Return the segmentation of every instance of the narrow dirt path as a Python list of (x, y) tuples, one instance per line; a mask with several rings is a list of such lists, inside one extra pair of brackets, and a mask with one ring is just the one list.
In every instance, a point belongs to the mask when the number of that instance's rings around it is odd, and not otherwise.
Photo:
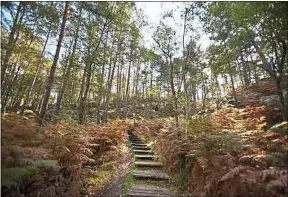
[(130, 166), (133, 161), (132, 158), (132, 154), (129, 153), (124, 156), (123, 157), (120, 161), (118, 169), (118, 173), (114, 180), (109, 183), (95, 196), (93, 197), (123, 197), (124, 195), (123, 187), (124, 179), (129, 170)]

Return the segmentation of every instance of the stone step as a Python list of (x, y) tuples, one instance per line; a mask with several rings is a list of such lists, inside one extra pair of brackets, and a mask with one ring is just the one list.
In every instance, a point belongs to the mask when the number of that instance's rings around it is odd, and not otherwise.
[(128, 136), (130, 140), (131, 139), (140, 139), (140, 137), (136, 136)]
[(128, 140), (132, 142), (137, 141), (135, 142), (140, 141), (142, 142), (142, 140), (140, 139), (130, 139)]
[(140, 144), (144, 144), (144, 142), (139, 140), (140, 141), (131, 141), (130, 139), (130, 143)]
[(142, 139), (140, 138), (129, 138), (130, 141), (142, 141)]
[(153, 179), (161, 180), (159, 179), (165, 180), (169, 179), (169, 176), (165, 173), (154, 171), (136, 171), (134, 172), (133, 173), (133, 177), (137, 178), (138, 179), (152, 179), (155, 180)]
[(168, 189), (159, 187), (158, 186), (146, 185), (134, 185), (128, 192), (128, 197), (174, 197), (174, 196)]
[(141, 137), (135, 136), (127, 136), (131, 139), (136, 139), (137, 137), (137, 139)]
[(147, 155), (137, 155), (133, 156), (136, 158), (134, 159), (139, 159), (152, 160), (156, 160), (160, 158), (160, 156), (156, 155), (151, 155), (145, 154)]
[(151, 148), (146, 146), (145, 147), (141, 146), (137, 146), (133, 145), (132, 147), (135, 149), (142, 150), (151, 150)]
[(139, 143), (132, 142), (131, 145), (142, 146), (146, 146), (144, 147), (148, 146), (146, 144), (142, 142), (137, 142)]
[(144, 161), (135, 161), (135, 166), (140, 167), (162, 167), (163, 165), (163, 164), (159, 162), (155, 162), (151, 161), (152, 162)]
[(133, 152), (136, 154), (153, 154), (153, 151), (151, 150), (145, 150), (133, 149)]
[(128, 140), (132, 143), (145, 143), (141, 140)]

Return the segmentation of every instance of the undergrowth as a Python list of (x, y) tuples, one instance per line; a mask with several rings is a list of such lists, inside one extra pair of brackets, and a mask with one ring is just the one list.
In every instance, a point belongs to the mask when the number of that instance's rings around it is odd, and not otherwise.
[[(73, 197), (83, 195), (94, 192), (96, 193), (113, 178), (117, 171), (117, 163), (124, 153), (123, 149), (126, 138), (126, 129), (130, 126), (123, 121), (117, 120), (101, 125), (94, 124), (82, 125), (59, 121), (56, 125), (49, 124), (45, 125), (38, 131), (34, 120), (20, 117), (14, 114), (9, 114), (2, 118), (2, 143), (1, 156), (2, 172), (2, 189), (5, 188), (1, 195), (8, 196), (12, 193), (19, 195), (29, 193), (33, 196), (41, 195), (48, 191), (51, 192), (51, 196)], [(34, 184), (27, 184), (32, 181)], [(52, 167), (53, 169), (47, 170)]]
[[(238, 196), (242, 197), (253, 196), (259, 196), (268, 197), (272, 196), (279, 197), (287, 194), (287, 171), (285, 167), (287, 164), (287, 137), (274, 129), (268, 131), (260, 130), (265, 124), (265, 119), (261, 120), (260, 112), (253, 112), (249, 107), (246, 111), (226, 111), (226, 117), (222, 118), (216, 127), (212, 124), (214, 119), (210, 120), (204, 117), (201, 118), (197, 117), (191, 119), (186, 129), (183, 123), (177, 129), (170, 119), (146, 120), (136, 123), (135, 130), (137, 134), (153, 141), (154, 149), (161, 154), (164, 165), (164, 169), (169, 173), (173, 175), (180, 189), (191, 192), (193, 196), (199, 196), (204, 197), (213, 196), (217, 197), (230, 196)], [(225, 112), (216, 112), (210, 116), (220, 120), (220, 114)], [(263, 178), (262, 173), (267, 173), (271, 179)], [(251, 113), (260, 118), (251, 118)], [(266, 169), (271, 169), (269, 173)]]

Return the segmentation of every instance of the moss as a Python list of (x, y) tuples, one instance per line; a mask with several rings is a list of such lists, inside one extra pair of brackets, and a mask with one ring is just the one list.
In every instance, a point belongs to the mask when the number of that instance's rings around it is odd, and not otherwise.
[(2, 169), (2, 173), (1, 178), (2, 186), (10, 187), (15, 184), (19, 183), (25, 178), (34, 173), (37, 168), (34, 166), (26, 166), (24, 167), (6, 168)]
[(36, 116), (36, 114), (31, 110), (26, 109), (25, 111), (24, 109), (24, 116), (30, 119), (34, 119)]
[(92, 178), (91, 176), (88, 180), (89, 183), (94, 185), (98, 187), (103, 185), (107, 182), (106, 181), (110, 179), (111, 175), (112, 174), (108, 171), (98, 171), (97, 174), (95, 174)]
[(56, 167), (57, 165), (57, 160), (38, 160), (34, 161), (30, 159), (26, 159), (22, 158), (23, 159), (19, 160), (19, 163), (17, 167), (7, 168), (3, 168), (2, 171), (1, 179), (2, 183), (2, 186), (11, 187), (11, 186), (21, 182), (22, 181), (29, 176), (37, 172), (38, 169), (39, 171), (39, 167), (44, 167), (42, 166), (49, 167)]
[(93, 185), (93, 191), (91, 192), (96, 192), (100, 190), (103, 187), (110, 181), (112, 177), (115, 173), (117, 169), (116, 167), (117, 163), (114, 161), (110, 162), (108, 162), (100, 166), (99, 170), (92, 175), (92, 176), (88, 178), (88, 183), (92, 185)]
[(58, 166), (58, 161), (56, 160), (37, 160), (34, 162), (36, 166), (41, 167), (41, 166), (50, 167), (54, 167)]
[(133, 174), (132, 174), (136, 169), (137, 171), (137, 169), (134, 164), (130, 167), (130, 168), (129, 172), (127, 174), (124, 179), (123, 183), (124, 187), (124, 191), (125, 195), (126, 195), (129, 189), (134, 185), (135, 181), (134, 177), (133, 179)]

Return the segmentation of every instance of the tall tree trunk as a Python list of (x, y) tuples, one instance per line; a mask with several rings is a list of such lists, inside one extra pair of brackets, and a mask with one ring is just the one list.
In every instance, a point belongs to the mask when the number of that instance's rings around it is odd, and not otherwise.
[(243, 54), (241, 53), (240, 52), (241, 62), (242, 60), (243, 72), (243, 76), (245, 84), (245, 85), (249, 85), (250, 84), (250, 80), (248, 75), (249, 67), (248, 69), (249, 65), (246, 64), (244, 60)]
[[(77, 24), (74, 40), (74, 42), (71, 55), (69, 59), (69, 62), (65, 73), (63, 78), (60, 90), (57, 96), (57, 99), (55, 109), (55, 115), (59, 115), (60, 108), (62, 99), (66, 89), (67, 84), (69, 80), (71, 71), (72, 70), (72, 66), (74, 62), (74, 58), (76, 50), (78, 38), (79, 36), (79, 31), (80, 21), (78, 21)], [(82, 10), (80, 7), (79, 17), (81, 16)]]
[(85, 88), (85, 83), (88, 67), (86, 64), (85, 66), (82, 78), (80, 89), (78, 100), (78, 116), (79, 122), (85, 122), (83, 121), (84, 117), (83, 116), (84, 112), (84, 108), (85, 108), (83, 99), (83, 95)]
[(190, 91), (192, 91), (193, 105), (193, 113), (195, 114), (197, 111), (197, 91), (196, 87), (192, 86), (192, 90)]
[(285, 100), (283, 94), (282, 90), (282, 86), (280, 77), (275, 80), (276, 81), (277, 93), (279, 97), (281, 108), (280, 110), (282, 115), (283, 120), (286, 121), (288, 120), (288, 114), (287, 116), (288, 109), (287, 104), (287, 100)]
[(125, 118), (127, 118), (128, 107), (129, 95), (129, 89), (130, 81), (131, 67), (132, 61), (131, 52), (130, 54), (130, 59), (128, 67), (128, 72), (127, 77), (125, 96), (125, 107), (126, 105), (125, 110)]
[(170, 84), (173, 97), (174, 104), (175, 110), (174, 108), (175, 112), (175, 119), (176, 127), (180, 126), (179, 125), (178, 109), (178, 102), (175, 88), (174, 83), (174, 78), (173, 74), (174, 70), (174, 66), (172, 62), (172, 55), (170, 55), (169, 60), (170, 58), (170, 63), (169, 61), (170, 67)]
[(216, 106), (217, 110), (220, 109), (220, 105), (221, 93), (220, 85), (218, 81), (217, 76), (215, 76), (215, 80), (217, 92), (216, 95), (217, 96), (216, 101)]
[(111, 71), (111, 76), (110, 74), (108, 82), (108, 86), (107, 90), (108, 90), (105, 103), (104, 106), (104, 111), (103, 120), (106, 124), (108, 120), (108, 113), (110, 97), (111, 96), (112, 84), (114, 76), (115, 69), (119, 53), (120, 53), (120, 45), (119, 43), (117, 48), (115, 60)]
[(79, 124), (85, 124), (86, 120), (87, 106), (87, 99), (89, 91), (91, 79), (92, 71), (92, 67), (93, 63), (89, 63), (91, 64), (88, 67), (87, 73), (86, 84), (84, 93), (83, 97), (81, 97), (80, 107), (79, 120)]
[(14, 21), (13, 20), (13, 25), (10, 33), (8, 42), (5, 56), (3, 60), (3, 63), (1, 69), (1, 85), (3, 89), (3, 83), (7, 67), (14, 48), (16, 42), (18, 37), (15, 40), (14, 36), (16, 32), (16, 28), (19, 23), (21, 23), (23, 17), (20, 17), (20, 12), (21, 12), (25, 2), (19, 2), (19, 5), (18, 5)]
[[(21, 66), (22, 66), (21, 62), (17, 69), (16, 73), (9, 85), (6, 92), (5, 91), (5, 96), (3, 102), (3, 108), (5, 109), (7, 105), (7, 103), (12, 93), (13, 95), (13, 90), (16, 82), (19, 76)], [(27, 68), (30, 64), (30, 61), (27, 66)]]
[[(90, 84), (91, 82), (92, 70), (92, 66), (94, 62), (94, 58), (90, 63), (90, 64), (87, 69), (88, 69), (86, 72), (87, 77), (86, 80), (86, 85), (84, 93), (84, 95), (80, 94), (79, 105), (79, 115), (78, 113), (79, 119), (79, 123), (81, 124), (85, 124), (86, 120), (86, 115), (87, 107), (86, 109), (87, 103), (86, 104), (89, 91)], [(107, 25), (108, 25), (107, 21), (107, 17), (106, 20), (101, 31), (98, 43), (97, 44), (96, 48), (93, 49), (93, 54), (97, 52), (101, 43), (103, 35)], [(88, 48), (88, 54), (90, 54), (90, 48)]]
[(255, 81), (255, 83), (258, 83), (259, 82), (259, 78), (257, 74), (257, 70), (255, 66), (253, 69), (253, 73)]
[(238, 101), (236, 92), (235, 87), (233, 76), (231, 73), (229, 73), (231, 81), (232, 89), (232, 93), (235, 101), (236, 107), (239, 107), (239, 102)]
[(30, 85), (26, 94), (22, 108), (20, 112), (20, 114), (22, 117), (26, 106), (26, 104), (27, 104), (31, 93), (34, 86), (40, 70), (42, 63), (43, 56), (44, 52), (46, 49), (47, 44), (49, 39), (50, 33), (50, 29), (49, 31), (46, 38), (45, 43), (40, 56), (38, 64), (36, 69), (36, 73), (35, 74), (31, 85)]
[[(20, 69), (23, 65), (23, 62), (21, 58), (22, 53), (19, 53), (18, 58), (17, 56), (17, 60), (15, 63), (14, 67), (12, 68), (11, 75), (7, 80), (3, 81), (3, 86), (1, 90), (2, 94), (2, 98), (1, 103), (2, 101), (2, 107), (3, 111), (6, 111), (6, 106), (10, 96), (11, 96), (10, 94), (13, 88), (15, 81), (17, 80)], [(26, 44), (28, 45), (28, 49), (30, 48), (34, 40), (34, 38), (33, 36), (31, 40), (27, 40)], [(17, 65), (19, 65), (15, 75), (14, 75)], [(30, 61), (27, 66), (28, 67), (30, 63)], [(19, 32), (17, 35), (18, 38), (19, 34)], [(18, 63), (19, 59), (21, 61)], [(17, 38), (16, 39), (17, 41)]]
[(116, 102), (116, 113), (118, 118), (120, 118), (120, 111), (121, 105), (120, 107), (121, 91), (121, 73), (120, 64), (118, 64), (117, 69), (117, 85), (116, 89), (117, 91), (116, 95), (117, 93)]
[[(101, 71), (100, 88), (101, 90), (98, 97), (97, 112), (97, 123), (101, 123), (102, 116), (103, 114), (101, 116), (101, 112), (102, 106), (104, 102), (105, 97), (104, 96), (104, 89), (103, 91), (104, 85), (105, 68), (105, 62), (103, 62), (102, 65)], [(108, 44), (109, 30), (107, 30), (105, 43), (104, 44), (104, 55), (108, 54), (107, 53), (107, 52), (106, 48)]]
[(153, 71), (152, 64), (150, 61), (150, 94), (149, 98), (150, 96), (149, 107), (149, 115), (151, 120), (153, 116), (152, 115), (152, 106), (153, 100), (152, 102), (153, 98), (152, 92), (153, 84)]
[(202, 90), (201, 94), (202, 100), (202, 111), (205, 109), (206, 105), (205, 106), (206, 96), (206, 89), (205, 82), (203, 79), (202, 86)]
[(282, 86), (281, 84), (283, 72), (285, 58), (287, 57), (287, 47), (285, 41), (283, 44), (283, 52), (281, 61), (279, 61), (278, 70), (278, 75), (275, 70), (273, 70), (271, 63), (269, 63), (264, 54), (261, 48), (254, 42), (253, 43), (253, 44), (263, 63), (263, 66), (259, 65), (259, 66), (267, 72), (272, 80), (273, 80), (275, 84), (277, 89), (277, 93), (279, 97), (281, 108), (281, 112), (283, 120), (286, 121), (288, 120), (288, 114), (287, 116), (288, 107), (285, 102), (282, 90)]
[(54, 76), (56, 71), (57, 64), (59, 57), (61, 46), (64, 35), (65, 28), (66, 22), (68, 15), (69, 6), (70, 2), (66, 0), (65, 4), (65, 8), (62, 21), (59, 37), (55, 54), (53, 63), (52, 64), (46, 86), (45, 95), (43, 99), (43, 101), (41, 109), (39, 116), (38, 123), (40, 125), (42, 125), (44, 117), (45, 117), (47, 106), (51, 91), (54, 80)]
[(140, 65), (140, 61), (138, 58), (138, 60), (135, 73), (134, 77), (133, 90), (134, 99), (133, 100), (133, 118), (134, 124), (135, 126), (136, 110), (136, 104), (138, 97), (138, 87), (139, 75)]

